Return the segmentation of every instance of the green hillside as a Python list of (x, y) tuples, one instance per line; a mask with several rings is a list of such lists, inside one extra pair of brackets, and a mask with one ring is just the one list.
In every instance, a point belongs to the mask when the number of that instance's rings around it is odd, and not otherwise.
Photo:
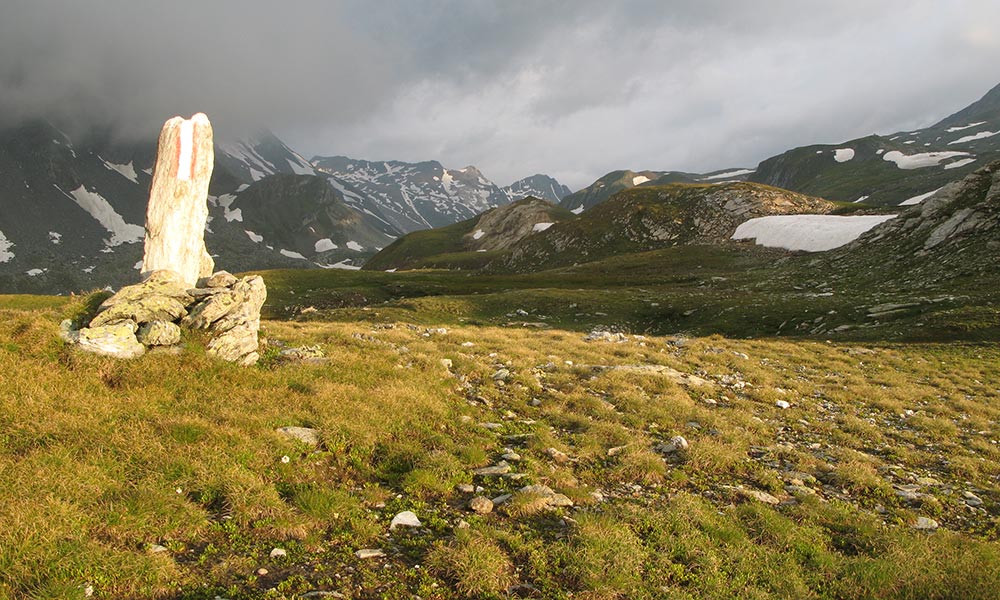
[(715, 185), (674, 184), (665, 186), (641, 186), (624, 191), (585, 212), (576, 219), (558, 224), (540, 235), (526, 239), (490, 263), (487, 268), (493, 272), (538, 270), (593, 261), (618, 254), (632, 253), (685, 244), (726, 242), (739, 224), (751, 218), (773, 214), (826, 213), (835, 209), (833, 204), (819, 199), (759, 185), (738, 182)]
[(492, 209), (474, 218), (441, 228), (413, 232), (398, 239), (369, 260), (363, 268), (371, 270), (438, 268), (476, 269), (484, 266), (497, 256), (526, 237), (537, 234), (533, 227), (539, 223), (556, 223), (574, 218), (573, 214), (549, 202), (529, 197), (504, 206)]

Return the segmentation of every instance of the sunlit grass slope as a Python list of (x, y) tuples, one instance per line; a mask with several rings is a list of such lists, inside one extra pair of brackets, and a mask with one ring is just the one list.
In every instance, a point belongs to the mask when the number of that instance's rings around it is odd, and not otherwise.
[[(539, 329), (502, 316), (518, 306), (444, 318), (449, 300), (459, 309), (478, 290), (448, 300), (455, 279), (366, 279), (350, 274), (342, 287), (385, 300), (399, 293), (394, 286), (442, 286), (410, 306), (329, 308), (263, 323), (270, 349), (259, 367), (247, 369), (207, 359), (198, 336), (188, 337), (181, 355), (151, 354), (126, 362), (77, 353), (57, 339), (59, 320), (78, 311), (82, 300), (0, 297), (0, 596), (15, 598), (295, 598), (300, 597), (421, 598), (993, 598), (1000, 587), (1000, 348), (995, 344), (889, 344), (770, 338), (746, 340), (668, 335), (584, 341), (586, 326)], [(320, 346), (331, 359), (326, 364), (283, 364), (275, 358), (277, 343)], [(469, 511), (461, 484), (480, 486), (484, 497), (514, 496), (484, 516)], [(273, 301), (304, 295), (318, 301), (321, 282), (286, 288), (275, 273)], [(574, 501), (572, 507), (548, 508), (536, 493), (516, 491), (529, 484), (542, 484)], [(288, 425), (315, 428), (322, 441), (316, 449), (274, 431)], [(390, 520), (403, 509), (415, 511), (424, 527), (389, 531)], [(472, 470), (497, 464), (506, 453), (513, 477), (476, 476)], [(685, 451), (666, 453), (661, 446), (680, 434), (691, 444)], [(518, 285), (495, 282), (487, 294), (518, 293)], [(929, 518), (941, 526), (932, 532), (912, 528)], [(384, 557), (357, 558), (360, 549), (380, 549)], [(534, 304), (524, 284), (524, 312), (541, 310)], [(379, 319), (353, 319), (380, 310)]]

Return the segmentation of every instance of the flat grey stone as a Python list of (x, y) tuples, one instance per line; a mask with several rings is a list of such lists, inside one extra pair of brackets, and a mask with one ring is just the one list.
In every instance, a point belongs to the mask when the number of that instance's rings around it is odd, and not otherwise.
[(276, 432), (290, 439), (293, 439), (314, 447), (319, 445), (320, 439), (318, 431), (314, 429), (310, 428), (294, 426), (277, 427)]

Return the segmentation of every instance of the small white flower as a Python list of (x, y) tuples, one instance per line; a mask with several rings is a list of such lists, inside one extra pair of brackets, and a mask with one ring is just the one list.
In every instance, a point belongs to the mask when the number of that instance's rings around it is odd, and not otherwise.
[(290, 457), (286, 455), (284, 455), (283, 457), (282, 455), (281, 462), (285, 464), (286, 464), (290, 462)]
[(175, 489), (175, 492), (178, 494), (182, 494), (183, 492), (182, 488), (179, 487)]

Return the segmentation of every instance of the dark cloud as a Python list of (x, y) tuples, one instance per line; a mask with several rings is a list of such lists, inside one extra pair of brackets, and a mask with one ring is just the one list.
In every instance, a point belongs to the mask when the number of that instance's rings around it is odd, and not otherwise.
[(114, 123), (120, 133), (149, 135), (169, 115), (206, 111), (224, 136), (267, 127), (306, 154), (345, 154), (364, 158), (417, 160), (435, 158), (450, 166), (476, 165), (501, 183), (535, 172), (547, 172), (577, 187), (615, 168), (703, 170), (752, 165), (771, 154), (802, 143), (829, 142), (926, 125), (971, 102), (997, 82), (999, 4), (993, 0), (771, 1), (559, 0), (292, 1), (283, 3), (249, 1), (175, 2), (7, 0), (0, 7), (0, 114), (6, 119), (48, 115), (81, 125)]

